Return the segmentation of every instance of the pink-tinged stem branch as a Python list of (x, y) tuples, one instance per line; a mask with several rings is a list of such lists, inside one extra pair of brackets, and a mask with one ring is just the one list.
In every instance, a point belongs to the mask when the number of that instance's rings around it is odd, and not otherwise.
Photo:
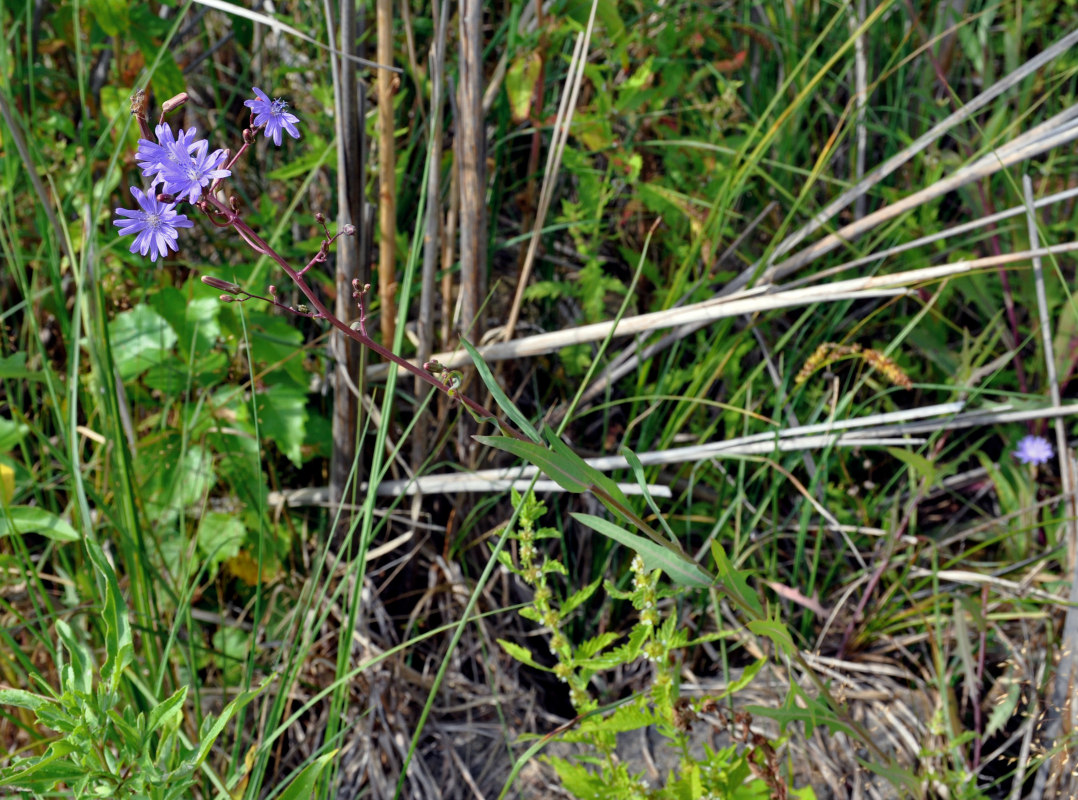
[(214, 205), (215, 209), (226, 217), (228, 222), (253, 249), (270, 257), (279, 265), (307, 298), (319, 317), (323, 318), (345, 335), (384, 358), (394, 363), (450, 397), (458, 399), (478, 416), (495, 420), (504, 433), (519, 439), (525, 438), (522, 434), (502, 422), (489, 410), (461, 392), (454, 390), (430, 373), (390, 350), (367, 335), (363, 329), (354, 329), (333, 315), (306, 282), (302, 274), (323, 256), (321, 252), (300, 271), (296, 271), (235, 212), (228, 208), (211, 194), (207, 199)]

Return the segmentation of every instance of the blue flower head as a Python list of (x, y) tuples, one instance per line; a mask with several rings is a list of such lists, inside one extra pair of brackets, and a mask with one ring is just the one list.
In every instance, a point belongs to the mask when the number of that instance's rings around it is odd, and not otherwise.
[(195, 146), (194, 139), (197, 129), (193, 127), (185, 131), (181, 129), (177, 139), (167, 124), (158, 124), (155, 129), (157, 142), (140, 138), (136, 156), (138, 164), (145, 177), (152, 177), (151, 188), (163, 180), (160, 174), (165, 164), (178, 164), (182, 156), (189, 156)]
[(178, 151), (179, 158), (175, 161), (162, 162), (159, 178), (163, 181), (166, 192), (180, 198), (186, 196), (191, 203), (197, 202), (201, 196), (203, 187), (208, 186), (213, 180), (231, 175), (230, 170), (222, 168), (226, 155), (224, 150), (218, 150), (208, 155), (208, 141), (200, 140), (194, 144), (189, 154)]
[(156, 127), (157, 143), (141, 138), (136, 158), (144, 176), (152, 177), (151, 190), (159, 183), (163, 183), (165, 192), (178, 197), (186, 197), (193, 204), (201, 198), (203, 188), (209, 185), (213, 180), (229, 176), (232, 172), (221, 167), (226, 157), (225, 151), (218, 150), (208, 154), (208, 140), (195, 140), (196, 129), (181, 130), (178, 137), (174, 137), (168, 125), (161, 124)]
[(265, 125), (265, 134), (267, 138), (271, 138), (276, 146), (280, 146), (282, 142), (282, 130), (286, 132), (294, 139), (299, 139), (300, 135), (295, 123), (299, 121), (298, 117), (287, 111), (288, 104), (284, 101), (279, 99), (270, 99), (260, 88), (252, 87), (257, 99), (245, 101), (244, 105), (250, 108), (254, 117), (254, 127)]
[(1038, 465), (1045, 464), (1054, 456), (1054, 449), (1051, 443), (1044, 437), (1031, 435), (1027, 435), (1020, 440), (1014, 452), (1015, 457), (1024, 464)]
[(130, 248), (131, 253), (139, 252), (143, 256), (149, 254), (151, 262), (156, 261), (158, 256), (165, 257), (169, 249), (177, 251), (178, 228), (188, 228), (194, 225), (185, 215), (175, 213), (175, 203), (162, 203), (151, 193), (145, 193), (135, 187), (131, 187), (131, 193), (135, 198), (141, 210), (115, 209), (116, 215), (126, 219), (115, 219), (113, 223), (118, 227), (121, 236), (137, 234)]

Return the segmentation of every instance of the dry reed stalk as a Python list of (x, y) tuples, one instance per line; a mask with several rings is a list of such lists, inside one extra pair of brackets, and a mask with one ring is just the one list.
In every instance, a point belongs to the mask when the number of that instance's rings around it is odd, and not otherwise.
[(460, 329), (478, 340), (483, 333), (477, 318), (481, 300), (481, 275), (486, 269), (485, 137), (482, 106), (482, 0), (461, 0), (459, 18), (460, 53), (457, 133), (455, 150), (460, 172)]
[[(380, 322), (383, 344), (391, 348), (395, 337), (396, 312), (395, 305), (396, 280), (395, 273), (396, 198), (395, 175), (394, 110), (393, 105), (394, 82), (391, 74), (384, 70), (379, 72), (377, 83), (378, 96), (379, 168), (379, 278)], [(393, 59), (393, 0), (376, 0), (377, 56), (380, 62), (391, 63)]]
[[(340, 237), (337, 244), (335, 283), (337, 290), (334, 310), (338, 317), (346, 320), (356, 316), (349, 289), (353, 279), (365, 284), (369, 279), (369, 267), (361, 256), (370, 235), (364, 219), (363, 183), (365, 152), (364, 128), (362, 124), (364, 99), (363, 86), (356, 78), (356, 65), (349, 60), (332, 58), (331, 65), (337, 113), (335, 117), (338, 142), (338, 229), (352, 223), (356, 228), (356, 237)], [(334, 396), (332, 424), (332, 450), (329, 479), (331, 502), (337, 504), (344, 500), (348, 482), (356, 456), (356, 438), (361, 410), (357, 395), (363, 392), (363, 353), (358, 344), (342, 337), (330, 337), (330, 345), (335, 365), (331, 378)], [(358, 55), (358, 23), (355, 3), (351, 0), (342, 0), (339, 4), (339, 50), (345, 54)], [(348, 515), (341, 515), (339, 530), (347, 530), (350, 523)], [(363, 475), (357, 464), (353, 488), (362, 480)], [(326, 0), (326, 19), (332, 19), (330, 2)], [(358, 387), (353, 385), (351, 376), (356, 376)]]
[[(436, 1), (432, 7), (436, 34), (429, 54), (431, 91), (429, 120), (430, 130), (428, 159), (430, 166), (428, 172), (426, 216), (424, 222), (424, 245), (417, 326), (417, 362), (422, 364), (428, 361), (433, 350), (435, 277), (440, 251), (439, 235), (441, 216), (441, 166), (443, 127), (445, 49), (447, 34), (448, 0), (440, 4)], [(418, 471), (428, 451), (426, 427), (420, 425), (415, 428), (412, 435), (412, 468)], [(425, 386), (417, 377), (415, 383), (416, 396), (421, 397)]]
[[(767, 290), (777, 287), (761, 287), (683, 307), (624, 318), (616, 325), (612, 322), (602, 322), (480, 347), (479, 351), (484, 360), (490, 361), (531, 356), (555, 351), (569, 345), (603, 340), (615, 329), (614, 336), (624, 336), (681, 326), (701, 325), (732, 316), (823, 302), (857, 301), (904, 295), (906, 287), (971, 273), (986, 268), (1027, 260), (1035, 254), (1044, 255), (1078, 251), (1078, 241), (1069, 244), (958, 262), (888, 275), (873, 276), (766, 294)], [(435, 357), (446, 367), (458, 367), (471, 363), (464, 351), (438, 353)], [(375, 380), (383, 377), (388, 369), (387, 365), (374, 365), (368, 371), (368, 377)]]
[(598, 0), (593, 0), (588, 23), (585, 32), (577, 36), (555, 122), (538, 205), (526, 254), (517, 285), (509, 316), (504, 326), (501, 337), (503, 342), (511, 341), (518, 320), (524, 292), (528, 283), (538, 249), (542, 228), (551, 203), (555, 182), (569, 134), (570, 127), (582, 83), (588, 47), (593, 29)]

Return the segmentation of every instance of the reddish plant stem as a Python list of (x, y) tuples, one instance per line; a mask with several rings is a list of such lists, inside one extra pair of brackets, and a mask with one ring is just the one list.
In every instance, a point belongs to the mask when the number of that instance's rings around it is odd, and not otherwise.
[(450, 397), (458, 399), (478, 416), (495, 420), (503, 433), (522, 440), (527, 440), (523, 435), (497, 418), (492, 412), (469, 397), (451, 388), (430, 373), (391, 351), (370, 337), (362, 330), (354, 329), (333, 315), (308, 285), (301, 274), (319, 260), (320, 253), (300, 272), (296, 271), (235, 212), (228, 208), (211, 194), (208, 199), (219, 213), (225, 215), (227, 221), (253, 248), (273, 259), (284, 271), (306, 297), (317, 312), (317, 316), (323, 318), (345, 335), (384, 358), (394, 363)]

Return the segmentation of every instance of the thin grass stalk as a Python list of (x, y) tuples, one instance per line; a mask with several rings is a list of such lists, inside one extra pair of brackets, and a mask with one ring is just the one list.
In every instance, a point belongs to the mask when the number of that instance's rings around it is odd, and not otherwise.
[(766, 271), (761, 280), (770, 282), (778, 280), (802, 268), (822, 256), (852, 241), (874, 227), (970, 183), (982, 179), (1006, 168), (1078, 139), (1078, 125), (1067, 124), (1049, 136), (1021, 140), (1020, 146), (1015, 147), (1017, 140), (984, 157), (927, 187), (845, 226)]
[(486, 268), (485, 137), (482, 107), (482, 0), (460, 0), (459, 29), (460, 44), (456, 156), (460, 163), (460, 310), (459, 329), (478, 342), (483, 332), (478, 316), (481, 300), (481, 274)]
[[(868, 138), (867, 133), (866, 116), (868, 100), (867, 77), (867, 63), (865, 53), (865, 39), (868, 32), (863, 30), (857, 36), (854, 46), (854, 70), (856, 111), (855, 122), (855, 146), (854, 183), (860, 183), (864, 176), (865, 164)], [(851, 8), (851, 26), (856, 32), (866, 16), (866, 0), (857, 0), (855, 9)], [(858, 219), (866, 214), (866, 198), (863, 193), (855, 199), (853, 218)]]
[[(1075, 462), (1067, 441), (1066, 425), (1058, 416), (1054, 422), (1055, 433), (1061, 480), (1067, 513), (1067, 561), (1071, 570), (1070, 605), (1066, 611), (1061, 639), (1058, 645), (1059, 657), (1045, 711), (1046, 716), (1042, 728), (1042, 742), (1046, 750), (1052, 749), (1063, 724), (1063, 710), (1069, 712), (1068, 729), (1073, 728), (1077, 714), (1073, 702), (1067, 702), (1074, 683), (1076, 666), (1075, 649), (1078, 645), (1078, 613), (1074, 605), (1078, 598), (1078, 502), (1075, 489)], [(1057, 410), (1061, 405), (1061, 394), (1055, 366), (1055, 356), (1041, 259), (1037, 257), (1033, 262), (1034, 279), (1043, 351), (1052, 407)], [(1033, 188), (1030, 176), (1026, 173), (1023, 177), (1023, 191), (1027, 214), (1027, 228), (1031, 247), (1037, 247), (1040, 241), (1033, 201)], [(1032, 798), (1042, 794), (1054, 761), (1048, 757), (1041, 765), (1037, 773)], [(1025, 764), (1020, 764), (1018, 769), (1024, 771)]]
[[(950, 129), (967, 119), (994, 99), (1052, 60), (1070, 50), (1073, 45), (1078, 44), (1078, 30), (1069, 33), (941, 121), (907, 147), (870, 172), (860, 183), (842, 194), (823, 209), (801, 228), (782, 242), (769, 257), (766, 263), (771, 269), (776, 260), (792, 250), (806, 238), (824, 226), (832, 218), (851, 203), (941, 137)], [(747, 272), (750, 277), (757, 265)]]
[[(387, 345), (394, 340), (396, 313), (395, 307), (396, 281), (395, 271), (396, 211), (396, 188), (393, 96), (394, 92), (393, 76), (385, 70), (380, 70), (377, 79), (379, 144), (378, 151), (379, 173), (379, 277), (380, 323), (383, 342)], [(393, 63), (393, 0), (376, 0), (377, 57), (380, 63)]]

